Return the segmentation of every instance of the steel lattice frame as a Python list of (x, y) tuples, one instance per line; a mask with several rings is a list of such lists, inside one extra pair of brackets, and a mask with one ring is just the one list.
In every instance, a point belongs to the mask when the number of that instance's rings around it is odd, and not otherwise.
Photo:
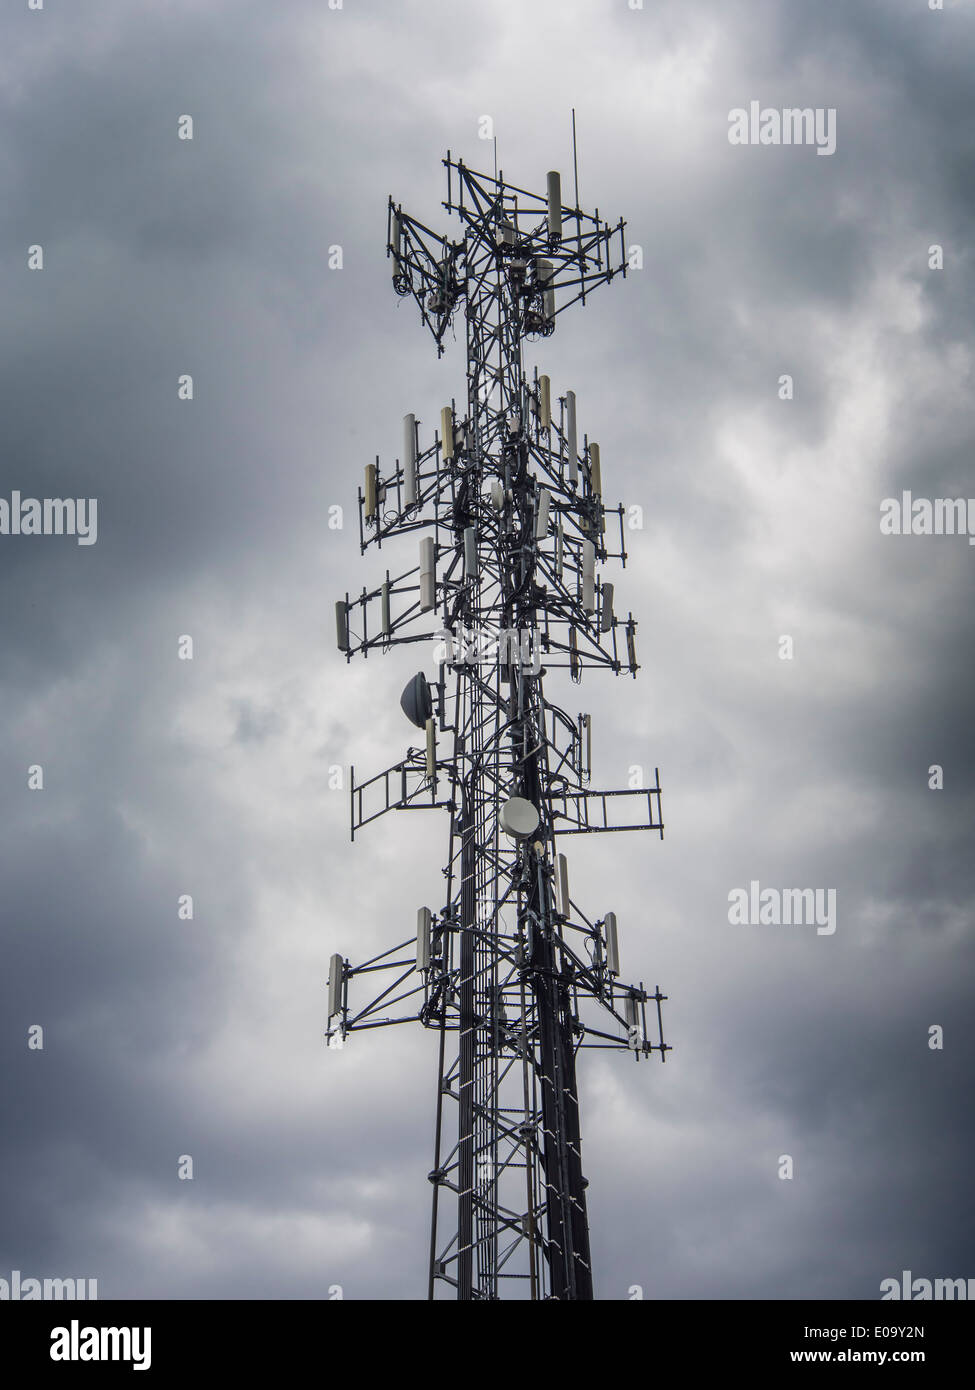
[[(352, 772), (352, 832), (391, 809), (448, 808), (451, 820), (445, 904), (430, 916), (429, 961), (411, 938), (359, 967), (333, 957), (333, 1001), (327, 1035), (334, 1044), (356, 1030), (417, 1019), (440, 1033), (429, 1289), (453, 1289), (459, 1299), (593, 1297), (575, 1059), (582, 1047), (617, 1048), (664, 1059), (660, 990), (620, 984), (604, 920), (591, 921), (567, 895), (567, 866), (557, 847), (560, 836), (609, 830), (663, 829), (658, 774), (652, 787), (598, 793), (589, 787), (589, 716), (571, 717), (543, 695), (543, 677), (552, 668), (566, 668), (577, 682), (587, 666), (636, 673), (635, 621), (614, 616), (611, 587), (586, 572), (611, 557), (625, 564), (623, 507), (608, 511), (601, 501), (597, 446), (574, 439), (574, 397), (559, 398), (556, 423), (547, 378), (524, 376), (523, 341), (551, 333), (558, 313), (626, 269), (622, 221), (612, 228), (595, 217), (472, 171), (447, 155), (448, 209), (463, 220), (464, 240), (451, 243), (389, 203), (388, 246), (396, 292), (414, 297), (438, 347), (463, 302), (467, 337), (467, 414), (445, 416), (452, 439), (438, 437), (410, 458), (383, 474), (379, 461), (359, 498), (361, 549), (413, 531), (433, 537), (436, 557), (435, 604), (425, 607), (417, 568), (338, 604), (338, 644), (348, 657), (412, 641), (442, 644), (426, 751), (410, 749), (402, 762), (357, 786)], [(501, 808), (513, 795), (533, 804), (538, 827), (527, 839), (513, 840), (500, 825)], [(350, 982), (377, 970), (387, 983), (380, 994), (362, 1007), (350, 1007)], [(618, 524), (619, 550), (606, 548), (610, 519)], [(625, 633), (625, 662), (617, 649), (617, 632)]]

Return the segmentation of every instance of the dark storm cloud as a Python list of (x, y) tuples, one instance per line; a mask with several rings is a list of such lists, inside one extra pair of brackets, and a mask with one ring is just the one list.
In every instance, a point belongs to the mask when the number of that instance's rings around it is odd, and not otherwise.
[[(965, 1231), (971, 976), (971, 550), (960, 538), (880, 537), (879, 501), (900, 491), (975, 494), (971, 481), (971, 11), (906, 4), (555, 5), (353, 4), (130, 6), (100, 3), (7, 16), (0, 71), (3, 494), (98, 496), (99, 542), (0, 537), (3, 631), (4, 1114), (0, 1270), (97, 1275), (102, 1295), (319, 1297), (336, 1282), (351, 1296), (408, 1297), (423, 1293), (434, 1074), (430, 1036), (362, 1034), (340, 1056), (323, 1049), (324, 979), (332, 950), (360, 959), (410, 935), (416, 904), (438, 901), (447, 825), (437, 816), (386, 818), (349, 845), (347, 795), (329, 785), (337, 766), (376, 771), (400, 757), (411, 736), (396, 705), (414, 655), (346, 667), (333, 650), (332, 599), (380, 577), (376, 555), (358, 559), (354, 498), (363, 463), (397, 449), (399, 416), (413, 408), (431, 432), (440, 403), (464, 391), (461, 341), (438, 364), (410, 306), (393, 300), (384, 253), (386, 192), (444, 231), (440, 159), (447, 147), (488, 168), (476, 121), (493, 113), (504, 171), (528, 188), (569, 159), (568, 107), (579, 109), (582, 199), (627, 222), (645, 260), (533, 352), (559, 392), (574, 386), (589, 437), (601, 440), (608, 491), (645, 508), (617, 594), (640, 617), (638, 682), (586, 679), (601, 781), (624, 786), (630, 763), (661, 764), (668, 836), (572, 846), (573, 897), (619, 913), (627, 968), (669, 993), (666, 1068), (587, 1060), (581, 1071), (598, 1292), (604, 1296), (862, 1297), (905, 1267), (939, 1276), (975, 1275)], [(837, 153), (729, 146), (728, 110), (751, 101), (838, 108)], [(728, 924), (728, 891), (750, 881), (837, 889), (838, 932)], [(44, 273), (26, 272), (26, 246), (45, 245)], [(176, 401), (179, 373), (193, 373), (196, 399)], [(780, 633), (795, 635), (796, 662), (777, 659)], [(27, 1026), (42, 1022), (45, 1051), (27, 1051)], [(945, 245), (945, 271), (926, 269), (930, 243)], [(26, 790), (30, 763), (44, 765), (44, 792)], [(933, 762), (945, 764), (945, 792), (926, 789)], [(180, 114), (194, 115), (194, 141), (175, 139)], [(194, 1155), (194, 1182), (175, 1179), (182, 1153)], [(780, 374), (795, 376), (795, 401), (777, 399)], [(796, 1158), (795, 1181), (777, 1179), (781, 1153)], [(182, 633), (194, 635), (194, 662), (176, 660)], [(193, 922), (176, 917), (181, 893), (194, 894)], [(926, 1047), (933, 1023), (945, 1026), (944, 1052)], [(344, 530), (327, 529), (331, 505), (345, 507)]]

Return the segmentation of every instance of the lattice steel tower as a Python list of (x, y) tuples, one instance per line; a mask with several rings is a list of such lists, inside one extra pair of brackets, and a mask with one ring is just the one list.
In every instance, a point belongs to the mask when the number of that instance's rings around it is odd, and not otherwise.
[[(591, 921), (569, 895), (567, 862), (556, 846), (561, 836), (608, 830), (663, 829), (658, 772), (652, 786), (605, 792), (590, 789), (591, 728), (588, 714), (572, 717), (543, 694), (543, 676), (563, 667), (577, 683), (588, 666), (636, 674), (635, 620), (614, 614), (613, 585), (600, 579), (597, 566), (610, 558), (625, 564), (624, 509), (603, 506), (598, 444), (578, 437), (574, 393), (553, 399), (548, 376), (524, 375), (523, 341), (552, 334), (557, 315), (627, 268), (622, 219), (615, 227), (562, 203), (560, 176), (550, 172), (544, 197), (472, 171), (447, 154), (447, 209), (464, 224), (461, 241), (443, 238), (389, 202), (387, 241), (395, 291), (414, 298), (441, 354), (445, 332), (463, 303), (467, 346), (467, 402), (442, 408), (439, 433), (427, 445), (414, 415), (405, 417), (402, 456), (391, 469), (370, 463), (359, 496), (360, 549), (418, 532), (420, 556), (411, 569), (336, 605), (338, 647), (349, 658), (409, 642), (428, 643), (436, 679), (416, 674), (401, 695), (404, 714), (425, 733), (425, 742), (388, 770), (357, 785), (352, 769), (352, 832), (391, 809), (447, 808), (451, 822), (444, 903), (418, 910), (416, 934), (360, 966), (332, 956), (326, 1037), (340, 1047), (350, 1031), (415, 1020), (440, 1033), (428, 1296), (453, 1289), (459, 1299), (511, 1297), (592, 1299), (593, 1291), (575, 1059), (582, 1047), (618, 1048), (665, 1060), (660, 990), (621, 984), (616, 914)], [(370, 1002), (351, 1007), (349, 987), (376, 974), (384, 986)], [(607, 532), (618, 528), (619, 550), (610, 550)]]

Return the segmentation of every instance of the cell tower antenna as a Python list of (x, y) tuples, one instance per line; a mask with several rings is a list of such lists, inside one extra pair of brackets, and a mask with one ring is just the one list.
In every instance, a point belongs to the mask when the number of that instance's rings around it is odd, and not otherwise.
[(619, 614), (613, 583), (601, 577), (606, 561), (625, 563), (624, 508), (605, 505), (599, 445), (578, 431), (575, 392), (554, 396), (548, 375), (525, 374), (523, 344), (550, 336), (564, 311), (627, 269), (623, 227), (562, 204), (560, 174), (550, 171), (541, 195), (474, 171), (447, 153), (445, 210), (461, 222), (460, 240), (439, 235), (388, 199), (387, 250), (396, 294), (413, 298), (438, 350), (462, 302), (466, 333), (466, 400), (443, 405), (435, 430), (407, 413), (399, 459), (367, 464), (358, 499), (360, 548), (407, 545), (399, 573), (336, 603), (337, 646), (347, 660), (419, 641), (429, 666), (409, 679), (399, 703), (421, 738), (395, 765), (361, 782), (351, 771), (351, 835), (392, 810), (440, 808), (449, 814), (449, 839), (443, 885), (402, 929), (398, 943), (359, 965), (333, 953), (329, 972), (327, 1040), (337, 1048), (355, 1031), (416, 1021), (439, 1034), (428, 1296), (587, 1300), (593, 1289), (576, 1067), (583, 1048), (630, 1050), (636, 1059), (665, 1058), (660, 988), (621, 982), (620, 938), (609, 875), (600, 915), (589, 917), (571, 893), (566, 836), (649, 829), (664, 838), (659, 773), (642, 786), (604, 792), (592, 789), (592, 720), (552, 701), (543, 686), (559, 670), (579, 684), (586, 669), (636, 673), (635, 618)]

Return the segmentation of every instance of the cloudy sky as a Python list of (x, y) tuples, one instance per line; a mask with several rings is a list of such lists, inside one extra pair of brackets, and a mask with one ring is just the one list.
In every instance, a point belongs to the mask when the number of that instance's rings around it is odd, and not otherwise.
[[(445, 232), (443, 154), (491, 169), (479, 118), (492, 116), (504, 173), (541, 192), (548, 168), (571, 172), (570, 107), (578, 112), (581, 202), (626, 225), (644, 266), (562, 318), (526, 360), (578, 395), (581, 428), (601, 441), (604, 493), (645, 509), (616, 598), (639, 617), (639, 679), (586, 676), (598, 784), (622, 787), (631, 763), (660, 768), (667, 833), (573, 844), (573, 896), (596, 916), (616, 908), (626, 972), (666, 991), (667, 1066), (597, 1052), (580, 1069), (597, 1297), (876, 1298), (885, 1276), (975, 1277), (970, 1184), (975, 772), (971, 711), (974, 551), (960, 536), (882, 536), (879, 505), (886, 496), (973, 497), (975, 5), (962, 0), (713, 0), (532, 0), (281, 0), (46, 0), (40, 12), (18, 0), (0, 18), (0, 495), (97, 497), (98, 540), (0, 535), (2, 873), (0, 1275), (96, 1277), (101, 1298), (324, 1297), (396, 1299), (424, 1296), (436, 1039), (418, 1029), (355, 1035), (340, 1055), (324, 1049), (325, 979), (333, 950), (358, 960), (411, 934), (416, 905), (437, 896), (448, 826), (439, 817), (387, 817), (349, 845), (347, 794), (329, 786), (333, 766), (380, 771), (411, 741), (397, 698), (417, 663), (409, 651), (346, 666), (334, 648), (333, 599), (380, 577), (378, 556), (359, 557), (353, 505), (365, 462), (395, 455), (406, 410), (428, 422), (465, 387), (462, 334), (439, 362), (412, 304), (393, 296), (385, 257), (386, 195)], [(751, 883), (836, 890), (837, 930), (728, 923), (728, 893)], [(729, 110), (760, 105), (836, 109), (836, 151), (728, 143)]]

